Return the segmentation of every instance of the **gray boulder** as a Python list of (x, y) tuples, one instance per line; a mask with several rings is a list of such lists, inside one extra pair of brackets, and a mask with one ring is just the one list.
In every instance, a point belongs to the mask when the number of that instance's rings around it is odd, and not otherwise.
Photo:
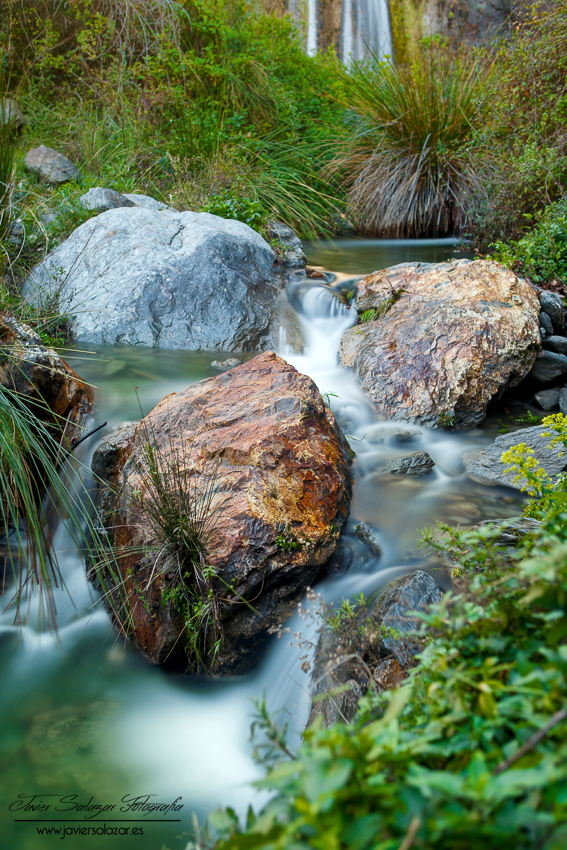
[(435, 464), (429, 454), (423, 451), (417, 451), (408, 455), (398, 458), (389, 461), (386, 466), (386, 470), (389, 474), (408, 475), (412, 475), (416, 476), (429, 474)]
[(542, 312), (549, 316), (553, 324), (555, 331), (562, 331), (565, 325), (564, 306), (561, 297), (556, 293), (545, 290), (539, 290), (539, 298)]
[(548, 411), (558, 406), (560, 391), (557, 387), (553, 389), (543, 390), (535, 394), (535, 399), (542, 409)]
[(556, 335), (549, 335), (543, 343), (543, 348), (548, 351), (555, 352), (560, 354), (567, 355), (567, 337)]
[(541, 384), (548, 384), (553, 382), (567, 374), (567, 355), (545, 350), (538, 353), (534, 364), (528, 376)]
[(267, 235), (270, 240), (277, 240), (280, 245), (284, 258), (284, 265), (288, 268), (303, 268), (306, 264), (306, 257), (300, 240), (289, 226), (281, 222), (273, 220), (269, 220), (266, 224), (265, 230)]
[(123, 197), (132, 202), (136, 206), (156, 211), (165, 210), (172, 210), (174, 208), (147, 195), (135, 193), (123, 193)]
[(41, 305), (55, 296), (59, 297), (61, 311), (72, 316), (72, 333), (78, 339), (86, 342), (139, 344), (173, 349), (206, 350), (218, 349), (260, 351), (274, 346), (277, 332), (275, 317), (282, 280), (274, 265), (275, 254), (260, 235), (243, 223), (204, 213), (147, 210), (135, 208), (109, 210), (86, 222), (32, 271), (24, 287), (25, 295)]
[(18, 129), (27, 123), (25, 118), (17, 103), (13, 98), (6, 97), (4, 98), (0, 98), (0, 125), (11, 125), (13, 128)]
[(32, 172), (37, 174), (49, 183), (56, 184), (67, 182), (71, 180), (82, 180), (82, 175), (78, 168), (66, 157), (62, 154), (44, 145), (38, 147), (30, 150), (26, 155), (24, 162), (27, 169)]
[(112, 189), (98, 187), (90, 189), (79, 198), (79, 203), (85, 208), (89, 210), (95, 210), (98, 214), (111, 209), (125, 207), (133, 207), (137, 205), (134, 202), (118, 192)]
[(373, 529), (366, 523), (359, 523), (354, 530), (354, 534), (368, 546), (372, 553), (378, 557), (382, 556), (382, 548), (379, 540)]
[(466, 473), (471, 477), (491, 480), (499, 484), (503, 484), (514, 487), (521, 486), (513, 482), (513, 477), (505, 474), (505, 465), (500, 460), (502, 453), (512, 447), (522, 443), (533, 449), (535, 456), (539, 463), (552, 478), (556, 476), (567, 468), (567, 455), (559, 456), (566, 451), (562, 445), (556, 446), (551, 451), (547, 447), (553, 438), (543, 435), (550, 430), (542, 425), (498, 436), (492, 444), (482, 450), (474, 450), (465, 454), (463, 458)]

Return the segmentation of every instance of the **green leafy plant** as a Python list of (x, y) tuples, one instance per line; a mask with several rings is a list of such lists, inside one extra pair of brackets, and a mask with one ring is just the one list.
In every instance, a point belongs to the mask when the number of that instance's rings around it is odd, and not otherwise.
[(501, 241), (496, 243), (493, 258), (523, 275), (540, 284), (556, 280), (567, 285), (567, 202), (562, 200), (548, 206), (537, 222), (530, 234), (517, 241), (511, 241), (507, 244)]

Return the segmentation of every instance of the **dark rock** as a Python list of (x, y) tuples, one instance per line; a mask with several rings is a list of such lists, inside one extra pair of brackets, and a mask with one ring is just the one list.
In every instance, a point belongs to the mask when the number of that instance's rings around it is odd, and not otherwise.
[(565, 450), (562, 445), (556, 446), (550, 451), (547, 447), (553, 438), (544, 436), (544, 432), (550, 430), (544, 426), (536, 426), (499, 436), (495, 439), (494, 443), (482, 450), (474, 450), (465, 454), (463, 458), (466, 473), (472, 477), (491, 480), (497, 483), (515, 487), (521, 486), (513, 482), (512, 477), (504, 473), (505, 466), (500, 459), (503, 452), (512, 447), (522, 443), (533, 449), (535, 457), (550, 477), (555, 477), (567, 468), (567, 455), (560, 457)]
[(559, 394), (559, 407), (562, 414), (567, 416), (567, 388), (562, 388)]
[(559, 388), (553, 388), (555, 389), (543, 390), (535, 394), (535, 399), (542, 409), (548, 411), (558, 406), (559, 402), (559, 396), (560, 392)]
[(565, 355), (567, 355), (567, 337), (556, 335), (551, 335), (544, 340), (543, 347), (544, 349), (550, 351)]
[(73, 316), (72, 329), (77, 339), (88, 342), (123, 343), (194, 350), (263, 350), (276, 344), (279, 326), (277, 312), (283, 277), (274, 265), (275, 254), (261, 236), (245, 224), (204, 213), (159, 211), (134, 207), (109, 210), (86, 222), (34, 269), (23, 288), (29, 298), (39, 304), (57, 293), (61, 310)]
[(455, 260), (446, 264), (404, 264), (369, 275), (357, 283), (356, 310), (380, 309), (384, 312), (379, 318), (353, 327), (343, 334), (339, 354), (342, 365), (353, 367), (357, 381), (375, 405), (378, 413), (386, 418), (416, 422), (433, 427), (472, 427), (483, 421), (489, 401), (522, 381), (529, 371), (541, 344), (538, 299), (530, 284), (499, 264), (488, 260)]
[(378, 557), (382, 556), (382, 547), (379, 540), (374, 531), (367, 523), (359, 523), (354, 530), (354, 534), (368, 546), (374, 555)]
[(265, 227), (266, 234), (270, 240), (277, 240), (279, 246), (284, 258), (284, 265), (288, 268), (303, 268), (306, 264), (306, 257), (300, 240), (289, 226), (281, 222), (273, 220), (268, 220)]
[[(127, 434), (93, 458), (93, 467), (109, 486), (101, 486), (97, 497), (102, 519), (114, 546), (121, 548), (120, 568), (133, 624), (133, 641), (148, 659), (156, 663), (193, 664), (195, 659), (184, 657), (186, 624), (171, 600), (172, 583), (168, 566), (158, 554), (159, 538), (144, 512), (144, 501), (151, 486), (141, 473), (149, 441), (166, 469), (168, 460), (182, 470), (198, 502), (212, 486), (210, 513), (213, 519), (206, 547), (206, 563), (218, 574), (215, 587), (221, 602), (223, 637), (212, 671), (224, 674), (246, 673), (255, 665), (266, 643), (269, 629), (281, 625), (306, 590), (321, 574), (333, 554), (348, 514), (352, 483), (348, 445), (313, 382), (270, 351), (220, 375), (194, 384), (181, 393), (168, 395), (137, 427), (131, 437)], [(112, 591), (112, 605), (126, 617), (126, 605), (106, 564), (100, 566), (103, 578)], [(213, 628), (207, 633), (210, 651), (214, 643)]]
[(417, 451), (405, 456), (390, 460), (386, 465), (385, 471), (391, 474), (408, 475), (412, 475), (416, 476), (429, 474), (435, 464), (432, 458), (425, 451)]
[(359, 627), (348, 630), (333, 629), (328, 623), (323, 626), (319, 638), (312, 673), (312, 692), (313, 702), (308, 726), (321, 714), (323, 725), (326, 729), (341, 719), (349, 722), (355, 715), (359, 699), (368, 691), (370, 674), (378, 688), (382, 689), (398, 685), (411, 667), (415, 655), (423, 648), (416, 634), (421, 621), (410, 612), (424, 612), (443, 598), (443, 592), (431, 576), (419, 569), (386, 586), (369, 613), (359, 612), (359, 620), (363, 628), (364, 638)]
[(31, 149), (26, 155), (24, 162), (27, 169), (37, 174), (49, 183), (58, 184), (74, 180), (82, 180), (82, 175), (78, 168), (66, 157), (62, 154), (44, 145), (41, 145), (37, 148)]
[(539, 290), (539, 298), (542, 312), (548, 315), (553, 324), (555, 332), (563, 330), (565, 326), (564, 307), (562, 299), (557, 293), (544, 290)]
[(553, 333), (553, 324), (551, 318), (545, 312), (541, 311), (539, 316), (540, 326), (545, 332), (545, 336), (550, 337)]
[(528, 377), (533, 379), (541, 384), (547, 384), (553, 382), (567, 374), (567, 356), (565, 355), (550, 351), (542, 351), (538, 355)]
[(134, 202), (116, 191), (111, 189), (96, 187), (88, 190), (88, 192), (80, 197), (79, 201), (83, 207), (89, 210), (94, 210), (99, 214), (110, 209), (137, 206)]

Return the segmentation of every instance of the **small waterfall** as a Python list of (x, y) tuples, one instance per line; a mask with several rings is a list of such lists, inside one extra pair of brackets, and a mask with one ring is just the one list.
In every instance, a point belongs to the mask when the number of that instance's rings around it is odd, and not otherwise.
[(312, 56), (316, 54), (318, 46), (318, 32), (317, 9), (317, 0), (308, 0), (307, 40), (306, 50), (308, 55)]
[[(300, 4), (299, 0), (288, 0), (288, 10), (297, 20), (306, 35), (306, 50), (308, 55), (313, 56), (317, 51), (333, 44), (338, 44), (342, 60), (349, 68), (354, 61), (361, 61), (373, 54), (380, 59), (392, 55), (392, 43), (389, 19), (388, 0), (327, 0), (323, 3), (313, 0), (306, 0), (305, 5)], [(340, 19), (340, 32), (338, 23)]]

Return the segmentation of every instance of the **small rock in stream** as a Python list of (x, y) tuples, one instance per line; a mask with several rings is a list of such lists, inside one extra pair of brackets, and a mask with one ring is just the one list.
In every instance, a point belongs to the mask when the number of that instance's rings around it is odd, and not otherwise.
[(366, 523), (359, 523), (354, 530), (354, 534), (366, 544), (374, 554), (379, 558), (382, 554), (382, 547), (373, 529)]
[(221, 362), (217, 360), (212, 361), (210, 365), (214, 368), (221, 369), (229, 369), (237, 366), (241, 364), (241, 361), (236, 358), (229, 358), (226, 360)]
[(535, 399), (542, 409), (546, 411), (551, 410), (558, 406), (560, 392), (559, 388), (553, 388), (555, 389), (543, 390), (535, 394)]
[(435, 464), (432, 458), (425, 451), (417, 451), (403, 457), (393, 459), (387, 463), (385, 471), (390, 474), (405, 475), (426, 475), (430, 473)]

